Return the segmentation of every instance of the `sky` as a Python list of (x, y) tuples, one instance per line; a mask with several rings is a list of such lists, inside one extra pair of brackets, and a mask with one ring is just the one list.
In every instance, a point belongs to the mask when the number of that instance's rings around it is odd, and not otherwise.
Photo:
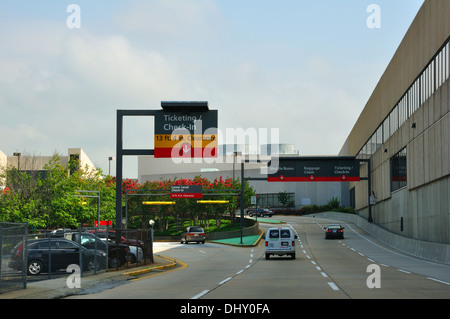
[[(0, 150), (10, 157), (15, 152), (34, 155), (67, 154), (68, 148), (82, 148), (95, 165), (108, 174), (108, 157), (116, 155), (116, 109), (161, 109), (161, 101), (208, 101), (209, 108), (218, 110), (219, 133), (231, 129), (279, 129), (279, 143), (293, 144), (301, 155), (337, 155), (422, 4), (422, 0), (112, 0), (18, 0), (0, 2)], [(124, 148), (153, 149), (153, 117), (127, 117), (124, 121)], [(124, 162), (124, 177), (137, 178), (137, 157), (125, 157)], [(110, 173), (115, 175), (115, 162)]]

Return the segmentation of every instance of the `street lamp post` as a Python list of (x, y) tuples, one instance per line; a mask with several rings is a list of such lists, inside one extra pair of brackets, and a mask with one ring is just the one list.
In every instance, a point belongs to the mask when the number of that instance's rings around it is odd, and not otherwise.
[(154, 219), (149, 221), (151, 235), (151, 239), (150, 254), (151, 262), (154, 263), (153, 252), (153, 227), (155, 223)]
[(114, 161), (115, 159), (115, 158), (110, 156), (108, 159), (109, 161), (109, 170), (108, 174), (110, 177), (111, 173), (111, 161)]
[(21, 153), (17, 152), (15, 152), (14, 151), (13, 156), (17, 156), (18, 158), (18, 171), (20, 171), (20, 161)]

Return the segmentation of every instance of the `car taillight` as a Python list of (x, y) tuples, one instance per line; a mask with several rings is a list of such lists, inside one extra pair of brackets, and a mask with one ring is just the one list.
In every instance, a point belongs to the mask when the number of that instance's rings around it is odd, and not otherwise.
[(192, 233), (188, 233), (187, 236), (194, 236), (194, 234)]
[(265, 245), (266, 246), (268, 246), (268, 242), (266, 240)]
[(295, 246), (295, 241), (292, 241), (292, 246)]
[(338, 232), (343, 232), (343, 230), (338, 230)]
[(205, 233), (201, 233), (198, 235), (202, 236), (205, 236)]
[(23, 244), (22, 244), (17, 248), (16, 252), (16, 256), (20, 256), (22, 252), (23, 246)]

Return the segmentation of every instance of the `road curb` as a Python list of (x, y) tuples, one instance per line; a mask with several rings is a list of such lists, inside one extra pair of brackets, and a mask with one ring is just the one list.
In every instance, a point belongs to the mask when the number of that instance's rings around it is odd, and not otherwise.
[(164, 270), (176, 267), (177, 263), (176, 260), (166, 256), (158, 255), (155, 254), (155, 256), (165, 259), (169, 261), (169, 264), (160, 266), (149, 267), (147, 268), (123, 273), (123, 275), (128, 276), (138, 276), (149, 273), (156, 270)]
[(257, 240), (252, 244), (237, 244), (224, 242), (218, 241), (209, 241), (218, 244), (222, 244), (237, 247), (254, 247), (258, 245), (261, 239), (264, 234), (264, 232), (262, 232), (259, 236)]

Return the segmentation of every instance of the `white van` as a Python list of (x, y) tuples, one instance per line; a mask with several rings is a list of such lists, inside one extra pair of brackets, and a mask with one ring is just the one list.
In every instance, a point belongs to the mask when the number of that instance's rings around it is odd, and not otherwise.
[(298, 237), (294, 233), (292, 229), (287, 227), (281, 227), (279, 228), (270, 228), (266, 231), (265, 242), (265, 253), (266, 259), (270, 259), (270, 255), (276, 255), (280, 256), (285, 255), (290, 255), (293, 260), (296, 256), (295, 251), (295, 239)]

